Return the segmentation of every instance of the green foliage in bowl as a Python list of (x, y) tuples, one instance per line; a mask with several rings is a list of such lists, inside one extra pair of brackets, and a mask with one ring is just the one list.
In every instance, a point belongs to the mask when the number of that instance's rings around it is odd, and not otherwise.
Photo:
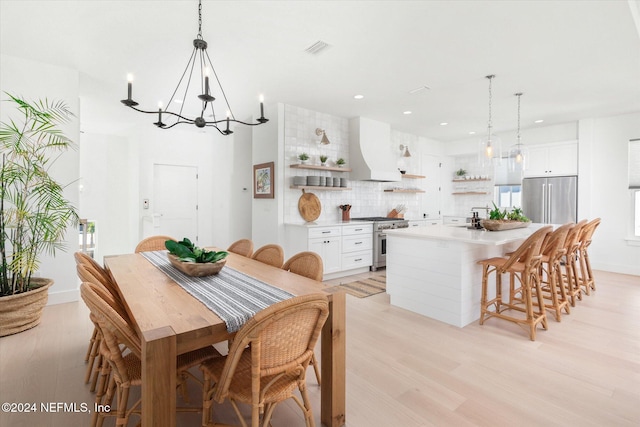
[(520, 208), (514, 208), (513, 211), (507, 214), (507, 219), (517, 221), (526, 222), (530, 222), (529, 218), (524, 215), (522, 209)]
[(524, 215), (521, 208), (515, 208), (510, 212), (508, 214), (506, 209), (501, 211), (493, 202), (494, 209), (489, 212), (489, 218), (492, 220), (507, 220), (525, 222), (530, 222), (530, 219)]
[(165, 246), (171, 254), (177, 256), (180, 261), (198, 263), (214, 263), (223, 259), (229, 254), (225, 251), (210, 251), (197, 247), (187, 238), (183, 238), (183, 240), (179, 242), (168, 240), (165, 242)]

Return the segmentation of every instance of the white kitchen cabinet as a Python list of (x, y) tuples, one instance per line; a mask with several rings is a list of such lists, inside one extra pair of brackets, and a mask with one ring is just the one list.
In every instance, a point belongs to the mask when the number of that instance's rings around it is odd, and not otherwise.
[(443, 222), (443, 220), (439, 218), (435, 218), (433, 219), (432, 219), (409, 220), (409, 227), (420, 227), (424, 226), (441, 225)]
[(443, 216), (443, 224), (449, 226), (467, 226), (467, 218), (465, 217), (451, 216)]
[(372, 265), (373, 253), (373, 233), (372, 224), (363, 224), (359, 225), (346, 225), (342, 227), (342, 242), (341, 271), (347, 271), (360, 268), (367, 268)]
[(524, 177), (556, 176), (569, 175), (577, 175), (578, 171), (578, 145), (576, 141), (528, 146), (529, 152), (529, 157), (524, 173)]
[(308, 244), (308, 250), (318, 253), (321, 257), (323, 261), (323, 270), (324, 274), (328, 274), (336, 272), (341, 269), (341, 237), (321, 237), (317, 238), (309, 239)]
[(323, 271), (325, 280), (368, 271), (373, 259), (373, 232), (372, 223), (363, 223), (357, 224), (339, 224), (323, 226), (288, 225), (287, 230), (288, 242), (286, 251), (292, 252), (289, 256), (296, 252), (306, 250), (318, 253), (323, 261)]

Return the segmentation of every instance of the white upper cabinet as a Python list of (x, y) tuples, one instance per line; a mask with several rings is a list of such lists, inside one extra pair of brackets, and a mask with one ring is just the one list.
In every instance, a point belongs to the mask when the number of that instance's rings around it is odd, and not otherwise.
[(527, 166), (524, 172), (524, 177), (554, 176), (569, 175), (577, 175), (578, 171), (578, 146), (577, 141), (571, 141), (561, 143), (534, 145), (528, 145), (529, 157)]

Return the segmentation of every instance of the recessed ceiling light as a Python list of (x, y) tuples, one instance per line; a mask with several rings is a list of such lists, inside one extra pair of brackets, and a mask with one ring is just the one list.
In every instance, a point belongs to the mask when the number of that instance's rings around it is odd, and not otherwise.
[(403, 113), (404, 115), (408, 115), (412, 114), (412, 111), (404, 111)]
[(471, 131), (470, 130), (469, 135), (473, 135), (477, 133), (475, 131)]
[(538, 119), (540, 120), (535, 120), (534, 123), (541, 123), (545, 121), (542, 119)]
[(363, 99), (364, 97), (363, 95), (357, 94), (359, 95), (354, 95), (354, 99)]
[(441, 122), (440, 124), (441, 126), (445, 126), (448, 125), (448, 122)]
[(183, 101), (179, 99), (175, 99), (174, 102), (180, 104), (184, 103), (183, 102)]

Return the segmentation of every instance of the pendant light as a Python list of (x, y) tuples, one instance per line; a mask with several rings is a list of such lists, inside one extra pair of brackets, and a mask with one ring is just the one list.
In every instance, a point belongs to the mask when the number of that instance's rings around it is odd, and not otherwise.
[(488, 104), (489, 110), (489, 114), (487, 136), (483, 138), (479, 141), (479, 145), (478, 156), (479, 164), (483, 167), (489, 166), (495, 163), (499, 164), (501, 161), (501, 142), (499, 137), (493, 135), (492, 130), (493, 127), (492, 122), (492, 81), (495, 77), (495, 75), (489, 75), (485, 77), (489, 80), (489, 100)]
[(520, 129), (521, 97), (523, 93), (517, 93), (514, 95), (518, 98), (517, 123), (517, 129), (516, 144), (510, 147), (509, 156), (509, 172), (518, 172), (522, 173), (526, 168), (526, 163), (528, 160), (528, 150), (522, 143)]
[[(233, 133), (229, 124), (234, 123), (250, 126), (254, 126), (266, 123), (268, 119), (264, 117), (263, 97), (259, 96), (260, 108), (260, 116), (255, 123), (248, 123), (236, 119), (207, 52), (207, 43), (202, 36), (202, 1), (200, 0), (198, 8), (198, 35), (193, 41), (193, 49), (188, 62), (180, 79), (165, 107), (159, 102), (157, 110), (145, 110), (137, 107), (139, 103), (132, 99), (132, 86), (133, 76), (128, 74), (128, 94), (127, 99), (120, 101), (126, 106), (141, 113), (150, 114), (157, 114), (157, 121), (153, 124), (162, 129), (169, 129), (179, 124), (193, 124), (199, 128), (213, 127), (225, 136)], [(183, 111), (189, 95), (189, 87), (192, 80), (200, 83), (200, 94), (196, 96), (200, 103), (200, 116), (189, 118)], [(226, 115), (221, 114), (217, 115), (213, 103), (216, 99), (213, 95), (210, 84), (210, 76), (214, 76), (215, 82), (214, 89), (218, 89), (216, 95), (222, 96), (224, 103), (222, 107)], [(181, 106), (177, 111), (170, 111), (173, 102)], [(173, 122), (167, 124), (163, 123), (163, 116)], [(199, 75), (193, 76), (194, 70), (199, 70)], [(181, 96), (182, 99), (176, 98), (176, 95)]]

